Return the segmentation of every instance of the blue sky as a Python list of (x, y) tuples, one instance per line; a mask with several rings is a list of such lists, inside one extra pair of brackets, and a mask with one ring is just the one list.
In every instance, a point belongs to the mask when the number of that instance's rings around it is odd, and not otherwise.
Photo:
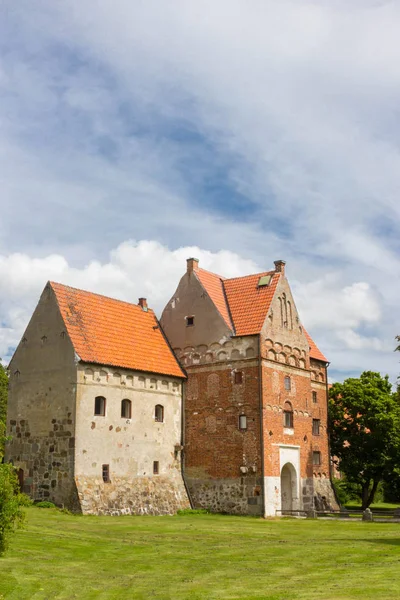
[(400, 216), (399, 42), (400, 8), (396, 2), (283, 2), (225, 0), (196, 3), (177, 0), (162, 4), (154, 0), (76, 1), (36, 0), (34, 13), (28, 0), (5, 1), (0, 10), (0, 176), (2, 181), (0, 239), (0, 355), (7, 362), (46, 281), (50, 278), (134, 301), (143, 294), (158, 312), (173, 292), (187, 256), (196, 251), (203, 266), (229, 276), (270, 268), (276, 258), (283, 258), (303, 322), (330, 360), (333, 380), (368, 369), (388, 372), (394, 382), (400, 369), (394, 338), (399, 332)]

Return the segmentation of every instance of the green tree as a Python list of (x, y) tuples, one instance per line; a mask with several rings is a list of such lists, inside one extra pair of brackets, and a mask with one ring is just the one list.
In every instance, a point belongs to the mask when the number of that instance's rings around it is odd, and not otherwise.
[(6, 371), (0, 361), (0, 459), (2, 458), (4, 450), (4, 443), (6, 427), (7, 406), (8, 388), (8, 377)]
[[(10, 464), (0, 464), (0, 555), (4, 553), (8, 545), (9, 539), (12, 532), (24, 521), (24, 513), (21, 506), (28, 505), (29, 501), (25, 495), (20, 493), (18, 478), (14, 467)], [(0, 362), (0, 460), (3, 456), (5, 441), (8, 386), (8, 377), (6, 371)]]
[(22, 524), (25, 516), (21, 506), (27, 505), (27, 499), (24, 495), (20, 493), (18, 479), (14, 467), (10, 464), (0, 464), (0, 555), (4, 553), (7, 548), (9, 542), (10, 536), (16, 528)]
[(395, 395), (391, 391), (391, 385), (387, 376), (383, 377), (378, 373), (368, 371), (361, 374), (360, 378), (350, 378), (341, 383), (335, 383), (329, 391), (329, 423), (332, 456), (337, 457), (339, 469), (344, 473), (348, 481), (361, 485), (362, 509), (366, 508), (373, 502), (374, 496), (380, 482), (388, 477), (400, 464), (400, 406)]

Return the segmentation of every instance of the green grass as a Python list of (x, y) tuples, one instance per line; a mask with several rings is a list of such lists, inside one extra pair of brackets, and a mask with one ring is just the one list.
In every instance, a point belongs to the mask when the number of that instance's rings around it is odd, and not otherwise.
[(170, 517), (87, 517), (64, 514), (56, 510), (31, 507), (27, 511), (27, 525), (14, 536), (9, 552), (0, 561), (0, 597), (9, 600), (97, 599), (124, 600), (138, 599), (211, 600), (217, 599), (278, 600), (347, 600), (352, 599), (397, 600), (400, 596), (400, 524), (351, 522), (343, 521), (281, 519), (271, 520), (202, 514)]

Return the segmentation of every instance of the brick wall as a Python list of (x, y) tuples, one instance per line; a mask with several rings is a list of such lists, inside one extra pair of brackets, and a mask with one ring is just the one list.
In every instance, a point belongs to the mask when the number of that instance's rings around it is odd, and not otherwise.
[[(258, 361), (252, 360), (187, 368), (188, 378), (185, 405), (185, 472), (195, 505), (217, 510), (243, 514), (260, 512), (261, 502), (261, 469), (259, 391), (259, 374)], [(239, 415), (245, 415), (247, 419), (247, 428), (241, 431), (239, 427)], [(235, 383), (235, 372), (241, 372), (242, 383)]]

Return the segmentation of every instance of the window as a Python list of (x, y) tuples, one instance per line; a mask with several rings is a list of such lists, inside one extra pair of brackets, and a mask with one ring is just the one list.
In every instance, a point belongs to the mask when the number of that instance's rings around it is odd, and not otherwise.
[(127, 399), (123, 399), (121, 403), (121, 417), (127, 419), (131, 419), (131, 401)]
[(95, 398), (95, 404), (94, 415), (99, 416), (105, 416), (106, 403), (106, 399), (103, 396), (99, 396)]
[(313, 403), (317, 403), (317, 393), (318, 392), (314, 391), (312, 393), (312, 399)]
[(288, 402), (286, 402), (284, 408), (283, 416), (284, 420), (284, 428), (288, 428), (292, 429), (294, 427), (293, 420), (293, 410), (291, 404)]
[(110, 481), (109, 465), (107, 464), (103, 464), (102, 467), (102, 474), (103, 482), (105, 483), (109, 483)]
[(245, 415), (240, 415), (239, 418), (239, 429), (243, 431), (246, 430), (247, 430), (247, 416)]
[(155, 421), (158, 422), (163, 422), (164, 420), (164, 407), (161, 405), (156, 405), (155, 408)]
[(194, 316), (188, 316), (190, 317), (186, 317), (186, 325), (189, 326), (194, 326)]
[(312, 431), (313, 435), (320, 435), (320, 420), (318, 419), (313, 419)]
[(153, 474), (158, 475), (159, 473), (159, 461), (154, 461), (153, 464)]
[(291, 390), (291, 381), (289, 376), (285, 376), (284, 380), (284, 384), (285, 390)]
[(243, 379), (243, 375), (242, 371), (235, 371), (234, 376), (234, 383), (237, 384), (242, 384)]
[(319, 451), (313, 451), (313, 465), (320, 465), (321, 463), (321, 452)]

